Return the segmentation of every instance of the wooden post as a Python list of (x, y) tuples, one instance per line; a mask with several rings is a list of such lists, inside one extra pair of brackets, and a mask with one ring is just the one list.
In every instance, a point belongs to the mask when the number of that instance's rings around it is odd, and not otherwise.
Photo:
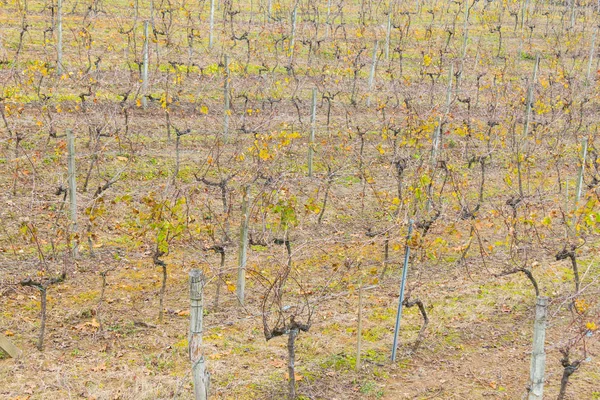
[(296, 391), (295, 365), (295, 342), (297, 335), (298, 337), (299, 330), (298, 328), (294, 328), (289, 330), (288, 337), (288, 346), (287, 344), (288, 352), (288, 400), (294, 400), (297, 398)]
[(206, 367), (206, 363), (202, 346), (203, 324), (203, 298), (204, 276), (201, 270), (195, 269), (189, 272), (190, 280), (190, 300), (191, 304), (190, 315), (189, 350), (189, 355), (192, 366), (192, 375), (194, 386), (194, 392), (195, 400), (205, 400), (208, 398), (209, 382), (210, 377)]
[(248, 211), (248, 198), (249, 186), (245, 186), (243, 189), (242, 210), (242, 217), (240, 229), (240, 239), (238, 263), (238, 272), (236, 293), (239, 301), (243, 305), (245, 301), (245, 279), (247, 260), (248, 232), (248, 222), (249, 218)]
[(16, 347), (7, 337), (0, 333), (0, 349), (6, 352), (10, 357), (15, 358), (19, 358), (22, 353), (21, 350)]
[(225, 71), (224, 84), (224, 115), (223, 138), (225, 142), (228, 136), (229, 120), (230, 109), (229, 86), (230, 77), (229, 62), (229, 57), (226, 53), (224, 56), (224, 67)]
[(62, 49), (62, 0), (58, 0), (57, 9), (57, 74), (60, 79), (63, 72)]
[(313, 88), (312, 92), (311, 115), (311, 124), (309, 140), (308, 147), (308, 161), (307, 159), (308, 167), (308, 176), (312, 178), (313, 172), (313, 165), (314, 145), (315, 141), (316, 121), (317, 94), (317, 89)]
[(213, 40), (214, 22), (215, 2), (215, 0), (211, 0), (210, 3), (210, 9), (209, 26), (210, 24), (209, 31), (209, 49), (212, 48), (213, 44)]
[[(74, 136), (72, 130), (68, 128), (67, 133), (68, 163), (68, 174), (69, 194), (71, 226), (71, 235), (77, 235), (78, 230), (77, 217), (77, 205), (76, 182), (75, 152), (74, 143)], [(78, 258), (78, 246), (79, 242), (76, 238), (72, 244), (72, 253), (74, 258)]]
[(368, 107), (370, 107), (371, 103), (372, 90), (373, 88), (375, 74), (376, 70), (377, 58), (378, 43), (375, 39), (374, 44), (372, 56), (372, 62), (368, 83), (368, 95), (366, 105)]
[(143, 56), (142, 83), (142, 103), (144, 110), (147, 106), (147, 101), (148, 79), (148, 75), (149, 53), (149, 21), (145, 20), (144, 23), (144, 33)]
[(529, 400), (539, 400), (543, 399), (544, 376), (545, 370), (545, 361), (546, 357), (544, 349), (548, 298), (546, 297), (538, 297), (536, 303), (536, 311), (534, 327), (533, 349), (532, 353), (530, 375)]

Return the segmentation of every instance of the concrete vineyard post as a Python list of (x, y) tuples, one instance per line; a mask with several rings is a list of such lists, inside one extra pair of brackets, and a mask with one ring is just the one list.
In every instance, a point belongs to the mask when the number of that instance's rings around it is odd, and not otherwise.
[[(432, 141), (432, 147), (430, 159), (430, 167), (432, 171), (435, 170), (437, 164), (437, 160), (441, 139), (441, 132), (442, 124), (444, 121), (450, 110), (451, 99), (452, 95), (452, 86), (453, 68), (453, 64), (450, 64), (450, 68), (448, 74), (448, 83), (446, 97), (446, 106), (444, 114), (439, 116), (437, 125), (434, 131)], [(426, 205), (426, 209), (429, 213), (432, 203), (433, 193), (433, 186), (431, 183), (428, 187), (428, 197)]]
[(313, 88), (312, 92), (311, 115), (311, 124), (309, 141), (308, 146), (308, 158), (307, 162), (308, 166), (308, 176), (312, 178), (313, 172), (313, 165), (314, 147), (315, 139), (316, 123), (317, 89)]
[(213, 47), (213, 42), (214, 36), (213, 38), (214, 26), (214, 20), (215, 4), (215, 0), (211, 0), (210, 2), (210, 6), (209, 27), (209, 49)]
[(385, 62), (389, 61), (389, 55), (391, 36), (391, 29), (392, 23), (391, 25), (392, 7), (392, 3), (390, 3), (387, 16), (386, 36), (385, 51)]
[(245, 298), (245, 280), (247, 260), (248, 232), (248, 222), (249, 222), (248, 205), (249, 185), (243, 188), (242, 211), (240, 230), (240, 238), (238, 264), (238, 272), (236, 292), (239, 302), (244, 306)]
[(362, 319), (363, 297), (363, 290), (362, 277), (359, 286), (358, 312), (357, 319), (357, 346), (356, 353), (355, 370), (360, 370), (361, 364), (361, 358), (362, 336)]
[[(532, 105), (533, 104), (534, 96), (535, 83), (537, 79), (538, 68), (540, 57), (538, 53), (535, 61), (532, 79), (529, 85), (527, 95), (526, 102), (526, 108), (524, 125), (523, 132), (521, 138), (525, 139), (527, 137), (529, 129)], [(520, 139), (517, 142), (517, 161), (516, 159), (517, 167), (518, 179), (519, 193), (522, 198), (524, 194), (523, 189), (521, 167), (521, 150), (519, 145)]]
[(546, 355), (544, 349), (546, 325), (548, 298), (544, 297), (538, 297), (536, 303), (536, 310), (534, 326), (533, 351), (532, 352), (530, 374), (529, 400), (539, 400), (543, 399), (543, 393)]
[(525, 124), (523, 133), (523, 137), (527, 137), (529, 127), (531, 111), (533, 101), (535, 84), (537, 77), (539, 62), (540, 58), (539, 53), (536, 58), (531, 82), (528, 89), (527, 99), (525, 120)]
[(272, 18), (272, 0), (268, 0), (268, 6), (267, 10), (268, 14), (267, 17), (268, 15), (268, 20)]
[(290, 67), (293, 63), (294, 52), (295, 42), (296, 25), (297, 17), (297, 4), (292, 11), (291, 20), (291, 32), (289, 46), (289, 61)]
[(225, 71), (224, 80), (224, 113), (223, 132), (223, 136), (225, 142), (228, 136), (229, 122), (230, 107), (229, 88), (230, 75), (229, 64), (229, 57), (226, 53), (224, 56), (224, 67)]
[(591, 43), (590, 48), (588, 63), (586, 77), (586, 82), (585, 80), (586, 85), (590, 85), (590, 81), (592, 65), (595, 51), (595, 44), (598, 31), (598, 27), (596, 27), (593, 34)]
[(147, 108), (147, 101), (148, 79), (149, 49), (149, 21), (145, 20), (144, 23), (144, 33), (143, 56), (142, 83), (142, 104), (144, 109)]
[(575, 212), (576, 212), (579, 202), (581, 198), (581, 194), (583, 186), (583, 180), (587, 155), (588, 143), (588, 139), (584, 138), (582, 142), (581, 159), (581, 165), (579, 169), (576, 185), (576, 189), (574, 207), (573, 209), (574, 213), (572, 223), (573, 227), (575, 225), (577, 216)]
[(461, 55), (461, 61), (460, 72), (457, 77), (457, 88), (459, 87), (462, 79), (463, 79), (464, 69), (464, 64), (467, 50), (468, 42), (469, 6), (469, 1), (465, 0), (464, 20), (463, 35), (463, 41)]
[(194, 389), (194, 396), (195, 400), (205, 400), (208, 398), (209, 382), (209, 376), (204, 355), (203, 342), (203, 298), (204, 276), (201, 270), (195, 269), (189, 272), (190, 282), (190, 320), (189, 343), (189, 353), (191, 364)]
[[(71, 235), (77, 235), (78, 228), (77, 219), (77, 205), (76, 182), (75, 150), (74, 145), (74, 136), (72, 130), (68, 128), (67, 133), (68, 166), (69, 203), (70, 203)], [(74, 239), (72, 243), (72, 253), (74, 258), (78, 258), (78, 240)]]
[(59, 78), (61, 77), (63, 72), (62, 49), (62, 0), (58, 0), (57, 9), (57, 74)]
[(370, 73), (368, 83), (368, 92), (367, 101), (366, 103), (367, 107), (370, 107), (371, 103), (372, 90), (373, 88), (375, 73), (376, 73), (377, 57), (378, 43), (375, 39), (374, 44), (372, 56), (372, 61)]
[(331, 20), (330, 22), (331, 10), (331, 0), (328, 0), (327, 4), (326, 21), (326, 27), (325, 38), (327, 39), (329, 36), (330, 32), (330, 28)]
[(453, 66), (451, 63), (448, 75), (448, 83), (446, 97), (446, 103), (445, 114), (439, 117), (437, 126), (434, 132), (432, 149), (431, 164), (432, 168), (434, 168), (436, 164), (437, 160), (438, 151), (440, 143), (441, 135), (441, 126), (445, 117), (448, 113), (450, 108), (452, 89)]

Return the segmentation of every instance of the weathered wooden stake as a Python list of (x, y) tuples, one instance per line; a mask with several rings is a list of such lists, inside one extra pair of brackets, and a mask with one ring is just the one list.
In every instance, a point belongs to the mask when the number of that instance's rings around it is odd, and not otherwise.
[[(75, 150), (74, 145), (74, 136), (72, 130), (68, 128), (67, 133), (68, 163), (68, 173), (69, 195), (70, 208), (71, 228), (71, 234), (76, 237), (78, 231), (77, 214), (77, 205), (76, 182)], [(79, 239), (74, 238), (72, 245), (72, 253), (74, 258), (78, 258), (78, 251)]]
[(21, 350), (16, 347), (7, 337), (0, 333), (0, 349), (1, 349), (7, 353), (10, 357), (15, 358), (19, 358), (22, 353)]
[(315, 141), (316, 121), (317, 94), (317, 89), (313, 88), (312, 92), (311, 115), (311, 124), (309, 140), (308, 147), (308, 158), (307, 162), (308, 166), (308, 176), (312, 178), (313, 172), (313, 167), (314, 145)]
[(539, 400), (543, 399), (544, 376), (546, 355), (544, 350), (548, 297), (538, 297), (536, 303), (536, 311), (534, 327), (533, 349), (532, 353), (530, 375), (529, 400)]
[(144, 110), (147, 106), (147, 101), (148, 79), (148, 75), (149, 53), (149, 21), (145, 20), (144, 23), (144, 33), (143, 56), (142, 81), (142, 103)]
[(190, 360), (192, 365), (192, 374), (194, 386), (194, 392), (195, 400), (206, 400), (208, 397), (210, 375), (207, 368), (202, 345), (203, 325), (203, 298), (204, 276), (201, 270), (195, 269), (189, 272), (190, 280), (190, 301), (191, 305), (190, 314), (189, 351)]
[(242, 212), (242, 217), (240, 229), (240, 239), (238, 263), (238, 269), (237, 286), (236, 291), (239, 302), (243, 305), (245, 301), (245, 280), (247, 260), (248, 232), (248, 222), (249, 218), (248, 211), (248, 204), (249, 186), (243, 187)]

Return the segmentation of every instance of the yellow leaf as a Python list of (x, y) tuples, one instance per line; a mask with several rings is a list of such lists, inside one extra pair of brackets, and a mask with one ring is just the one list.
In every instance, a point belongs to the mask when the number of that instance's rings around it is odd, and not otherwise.
[(430, 65), (432, 61), (432, 57), (430, 55), (426, 54), (423, 58), (423, 64), (424, 66), (428, 66)]
[(233, 285), (230, 281), (226, 281), (226, 283), (228, 291), (233, 292), (234, 292), (236, 288), (234, 284)]

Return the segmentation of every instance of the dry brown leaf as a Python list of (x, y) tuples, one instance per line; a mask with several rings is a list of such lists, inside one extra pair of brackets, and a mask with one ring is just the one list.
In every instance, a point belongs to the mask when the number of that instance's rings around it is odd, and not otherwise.
[[(298, 381), (296, 382), (303, 380), (303, 376), (298, 373), (294, 373), (295, 381)], [(289, 379), (289, 373), (287, 373), (286, 372), (285, 377), (286, 380)]]
[(106, 363), (102, 363), (97, 366), (92, 368), (91, 369), (92, 372), (101, 372), (106, 371)]
[(275, 360), (268, 361), (270, 362), (268, 363), (277, 368), (281, 368), (285, 366), (285, 362), (282, 360), (277, 359)]

